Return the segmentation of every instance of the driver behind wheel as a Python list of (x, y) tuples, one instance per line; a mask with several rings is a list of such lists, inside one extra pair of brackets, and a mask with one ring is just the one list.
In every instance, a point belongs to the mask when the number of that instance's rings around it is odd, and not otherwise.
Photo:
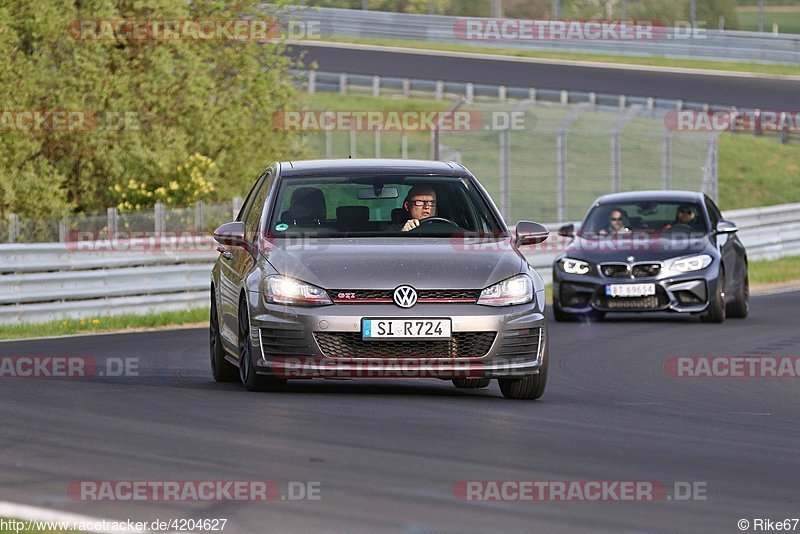
[(403, 208), (408, 213), (409, 218), (402, 227), (401, 231), (406, 232), (412, 230), (420, 226), (420, 220), (436, 216), (436, 192), (431, 186), (421, 185), (417, 185), (410, 189), (403, 204)]

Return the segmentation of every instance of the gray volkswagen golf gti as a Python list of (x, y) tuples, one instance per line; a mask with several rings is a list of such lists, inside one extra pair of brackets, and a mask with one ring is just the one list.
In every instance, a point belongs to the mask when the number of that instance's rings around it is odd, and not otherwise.
[(258, 178), (235, 221), (222, 225), (214, 233), (220, 255), (212, 271), (210, 332), (211, 368), (216, 381), (240, 381), (249, 390), (280, 390), (289, 379), (330, 378), (435, 378), (451, 380), (459, 388), (481, 388), (495, 377), (505, 398), (538, 399), (545, 390), (548, 365), (548, 333), (544, 315), (544, 283), (518, 250), (521, 245), (542, 243), (549, 233), (543, 225), (521, 220), (512, 235), (488, 194), (470, 172), (460, 164), (429, 161), (349, 159), (274, 163)]

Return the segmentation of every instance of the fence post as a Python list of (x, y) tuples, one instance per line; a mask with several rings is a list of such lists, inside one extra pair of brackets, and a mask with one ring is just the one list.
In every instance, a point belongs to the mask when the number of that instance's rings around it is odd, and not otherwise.
[(558, 193), (557, 198), (557, 216), (558, 222), (562, 222), (566, 220), (567, 208), (567, 188), (566, 157), (566, 128), (559, 128), (556, 140), (557, 162), (557, 189)]
[(537, 89), (535, 88), (530, 88), (529, 91), (529, 100), (534, 104), (536, 103), (537, 97)]
[(408, 134), (404, 131), (401, 136), (401, 158), (404, 159), (408, 159)]
[(19, 217), (16, 213), (11, 213), (8, 217), (8, 243), (16, 243), (20, 235), (20, 222)]
[(377, 99), (380, 95), (380, 76), (375, 75), (377, 76), (373, 76), (372, 81), (372, 96)]
[(315, 70), (310, 70), (308, 74), (308, 83), (307, 90), (309, 94), (314, 94), (316, 91), (316, 80), (317, 74)]
[(381, 128), (374, 128), (374, 144), (375, 148), (374, 152), (375, 154), (375, 158), (381, 158)]
[(159, 202), (155, 204), (154, 209), (154, 230), (157, 235), (163, 233), (165, 230), (165, 221), (164, 204)]
[(327, 160), (332, 158), (333, 150), (332, 143), (333, 145), (333, 134), (330, 129), (326, 129), (325, 134), (325, 152)]
[(410, 88), (410, 81), (407, 77), (402, 80), (402, 89), (403, 97), (405, 98), (409, 98), (411, 89)]
[(507, 90), (506, 86), (502, 85), (501, 84), (498, 88), (498, 99), (502, 102), (504, 102), (507, 98)]
[(232, 209), (232, 215), (231, 220), (235, 220), (239, 213), (241, 209), (243, 202), (242, 197), (237, 196), (232, 199), (231, 205)]
[(511, 167), (510, 161), (511, 157), (510, 140), (510, 131), (508, 125), (500, 131), (499, 140), (500, 183), (501, 213), (504, 219), (510, 223), (510, 199)]
[(611, 156), (612, 178), (612, 191), (616, 193), (620, 191), (621, 187), (620, 150), (621, 152), (620, 139), (620, 135), (619, 131), (615, 131), (612, 135), (611, 142)]
[(474, 101), (474, 84), (470, 82), (466, 84), (465, 92), (465, 96), (466, 100), (470, 103)]
[(569, 104), (569, 95), (568, 91), (564, 90), (560, 90), (560, 104), (566, 106)]
[(195, 205), (194, 222), (194, 230), (199, 231), (203, 229), (205, 224), (204, 220), (205, 210), (205, 203), (201, 200)]
[(113, 207), (109, 207), (107, 210), (107, 227), (110, 240), (117, 234), (118, 230), (118, 212), (117, 208)]
[(662, 181), (663, 189), (667, 190), (671, 189), (671, 137), (669, 133), (665, 133), (662, 144)]
[(442, 81), (437, 81), (435, 87), (435, 98), (438, 102), (438, 100), (442, 100), (444, 95), (444, 82)]
[(339, 93), (342, 94), (346, 94), (347, 92), (347, 74), (345, 73), (341, 73), (339, 77)]
[(66, 218), (59, 221), (59, 242), (67, 242), (68, 226), (68, 222)]
[(349, 139), (350, 147), (349, 158), (357, 158), (357, 139), (356, 132), (354, 124), (349, 131)]

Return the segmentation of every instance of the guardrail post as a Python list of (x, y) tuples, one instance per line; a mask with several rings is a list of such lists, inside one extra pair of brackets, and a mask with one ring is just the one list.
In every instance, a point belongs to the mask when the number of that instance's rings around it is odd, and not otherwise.
[(316, 78), (317, 74), (315, 70), (310, 70), (308, 74), (308, 79), (307, 90), (309, 94), (314, 94), (316, 91)]
[(107, 210), (107, 227), (109, 238), (111, 238), (118, 233), (118, 212), (117, 208), (113, 207), (109, 207)]
[(789, 140), (789, 132), (790, 134), (789, 125), (789, 121), (787, 120), (787, 116), (786, 112), (782, 112), (780, 122), (783, 126), (781, 129), (781, 144), (788, 144)]
[(410, 88), (410, 81), (407, 77), (402, 80), (402, 93), (405, 98), (409, 98), (411, 89)]
[(466, 84), (465, 92), (465, 96), (466, 100), (470, 103), (474, 101), (474, 84), (470, 82)]
[(195, 205), (194, 216), (194, 228), (197, 232), (203, 229), (205, 225), (205, 203), (201, 200)]
[(159, 202), (155, 204), (154, 209), (154, 230), (156, 234), (162, 234), (165, 230), (165, 221), (164, 204)]
[(373, 76), (372, 81), (372, 96), (377, 99), (380, 95), (380, 76)]
[(754, 123), (755, 121), (754, 135), (759, 136), (762, 134), (761, 113), (761, 109), (756, 109), (754, 113)]
[(440, 80), (436, 82), (435, 87), (435, 98), (438, 102), (438, 100), (442, 100), (444, 95), (444, 82)]
[(569, 95), (568, 91), (564, 90), (560, 90), (560, 104), (565, 106), (569, 104)]
[(589, 102), (593, 109), (596, 105), (596, 93), (594, 92), (590, 92), (589, 95)]
[(339, 93), (342, 94), (346, 94), (347, 92), (347, 74), (345, 73), (341, 73), (339, 77)]
[(683, 109), (683, 101), (682, 99), (678, 99), (676, 102), (676, 110), (680, 111), (681, 110)]
[(20, 222), (19, 217), (16, 213), (11, 213), (8, 217), (8, 243), (16, 243), (20, 235)]
[(231, 220), (235, 220), (241, 210), (242, 205), (243, 201), (242, 197), (237, 196), (232, 199), (231, 205), (232, 209), (232, 215)]
[(537, 89), (535, 88), (530, 88), (529, 91), (529, 96), (528, 100), (530, 100), (532, 104), (535, 104), (537, 99)]
[(671, 189), (671, 137), (669, 133), (664, 135), (662, 143), (662, 183), (663, 189), (667, 190)]
[(654, 98), (652, 97), (648, 97), (646, 103), (646, 107), (648, 114), (652, 116), (652, 115), (654, 111)]
[(501, 84), (498, 88), (498, 99), (501, 101), (505, 101), (507, 98), (507, 90), (506, 86), (502, 85)]
[(619, 95), (618, 104), (620, 109), (624, 109), (627, 105), (627, 102), (626, 95)]

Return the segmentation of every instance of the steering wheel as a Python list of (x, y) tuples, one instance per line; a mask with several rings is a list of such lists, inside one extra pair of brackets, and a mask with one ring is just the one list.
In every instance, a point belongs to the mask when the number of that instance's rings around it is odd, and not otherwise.
[(458, 224), (451, 220), (443, 217), (427, 217), (429, 218), (421, 219), (419, 227), (422, 227), (423, 224), (428, 225), (438, 223), (443, 223), (451, 225), (460, 228)]
[(669, 231), (675, 233), (690, 233), (694, 231), (692, 227), (689, 225), (681, 223), (677, 223), (672, 225)]

